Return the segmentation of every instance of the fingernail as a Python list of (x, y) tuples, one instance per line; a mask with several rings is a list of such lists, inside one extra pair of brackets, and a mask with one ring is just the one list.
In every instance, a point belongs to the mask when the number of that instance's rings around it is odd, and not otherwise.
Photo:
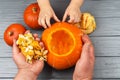
[(87, 47), (90, 48), (91, 44), (92, 43), (87, 43)]

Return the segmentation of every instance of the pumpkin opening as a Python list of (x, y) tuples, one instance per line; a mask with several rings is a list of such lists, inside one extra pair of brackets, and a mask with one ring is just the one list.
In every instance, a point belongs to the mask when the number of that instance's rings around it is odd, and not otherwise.
[(68, 34), (70, 33), (64, 30), (60, 30), (58, 31), (57, 31), (51, 34), (51, 36), (50, 45), (53, 45), (51, 46), (50, 47), (52, 52), (53, 52), (58, 55), (64, 55), (69, 53), (67, 52), (70, 52), (72, 48), (73, 50), (74, 45), (73, 47), (74, 43), (74, 41), (70, 34)]
[(45, 46), (48, 51), (47, 58), (47, 63), (54, 68), (58, 70), (61, 70), (69, 68), (75, 65), (79, 58), (80, 58), (82, 47), (82, 43), (81, 39), (82, 35), (83, 34), (81, 30), (75, 26), (65, 22), (61, 22), (53, 24), (50, 28), (49, 28), (43, 31), (42, 36), (42, 40)]

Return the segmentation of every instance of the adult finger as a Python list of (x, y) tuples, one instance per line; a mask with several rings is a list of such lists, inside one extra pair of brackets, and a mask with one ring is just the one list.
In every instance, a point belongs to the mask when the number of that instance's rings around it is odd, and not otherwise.
[(19, 52), (19, 48), (17, 46), (15, 38), (13, 41), (13, 49), (12, 47), (13, 55), (20, 53)]
[(40, 38), (35, 38), (36, 41), (40, 42)]
[[(87, 35), (83, 35), (82, 39), (84, 43), (85, 46), (85, 44), (89, 44), (89, 47), (88, 54), (84, 56), (90, 55), (89, 56), (91, 60), (92, 59), (93, 62), (95, 58), (94, 55), (94, 48), (90, 39)], [(84, 46), (83, 47), (83, 51), (82, 51), (84, 54)], [(87, 47), (86, 46), (86, 48), (87, 48)]]
[(38, 60), (33, 64), (31, 71), (32, 70), (36, 75), (40, 75), (39, 74), (43, 69), (44, 65), (44, 61)]
[(24, 32), (26, 33), (24, 34), (29, 33), (30, 33), (30, 30), (28, 30)]
[(92, 45), (90, 45), (90, 49), (89, 53), (90, 51), (90, 56), (91, 62), (93, 62), (94, 64), (95, 60), (94, 50), (94, 46)]
[(38, 34), (36, 33), (33, 34), (34, 38), (38, 38)]
[(24, 63), (25, 63), (25, 58), (22, 53), (19, 52), (19, 49), (16, 44), (16, 40), (13, 40), (13, 56), (12, 54), (13, 59), (18, 67), (19, 67), (19, 64)]
[(82, 38), (83, 43), (90, 43), (91, 44), (92, 43), (89, 37), (87, 36), (89, 35), (83, 35)]
[(90, 44), (89, 43), (85, 43), (83, 46), (81, 56), (81, 60), (83, 58), (84, 59), (88, 59), (89, 57)]
[(40, 44), (40, 46), (44, 47), (44, 43), (42, 42), (38, 43)]
[(88, 53), (89, 53), (91, 43), (89, 37), (87, 35), (83, 35), (82, 37), (83, 43), (84, 43), (82, 48), (81, 59), (83, 58), (84, 59), (88, 59), (90, 57)]

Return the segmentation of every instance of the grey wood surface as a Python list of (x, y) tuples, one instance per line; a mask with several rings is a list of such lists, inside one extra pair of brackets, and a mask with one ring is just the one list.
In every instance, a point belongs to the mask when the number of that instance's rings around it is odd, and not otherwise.
[[(94, 73), (94, 80), (120, 80), (120, 0), (85, 0), (84, 4), (81, 9), (83, 13), (84, 12), (89, 12), (93, 14), (95, 16), (97, 24), (97, 28), (95, 32), (90, 35), (90, 37), (92, 40), (95, 47), (95, 53), (96, 59)], [(24, 25), (28, 30), (29, 28), (25, 24), (23, 20), (23, 11), (27, 5), (28, 5), (33, 2), (36, 2), (36, 0), (0, 0), (0, 53), (0, 80), (12, 80), (17, 72), (17, 69), (15, 64), (12, 59), (12, 48), (6, 45), (3, 39), (4, 30), (12, 23), (20, 23)], [(44, 69), (43, 72), (39, 75), (39, 79), (37, 80), (72, 80), (72, 74), (74, 70), (74, 67), (64, 71), (58, 71), (53, 69), (46, 64)], [(66, 8), (69, 3), (70, 0), (51, 0), (51, 4), (57, 15), (61, 20)], [(35, 32), (41, 35), (42, 31), (43, 30), (30, 30), (34, 33)]]

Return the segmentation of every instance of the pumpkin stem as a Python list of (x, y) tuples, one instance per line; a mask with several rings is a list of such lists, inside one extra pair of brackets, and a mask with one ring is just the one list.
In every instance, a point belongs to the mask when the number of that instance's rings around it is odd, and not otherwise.
[(33, 13), (36, 13), (37, 12), (37, 8), (35, 7), (32, 8)]
[(8, 34), (10, 35), (8, 36), (12, 36), (14, 34), (11, 30)]

